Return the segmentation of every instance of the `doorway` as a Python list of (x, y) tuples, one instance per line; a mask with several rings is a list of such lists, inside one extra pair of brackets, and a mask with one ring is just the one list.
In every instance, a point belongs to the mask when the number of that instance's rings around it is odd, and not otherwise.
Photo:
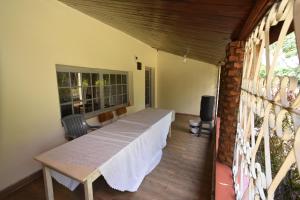
[(154, 80), (153, 69), (150, 67), (145, 67), (145, 106), (146, 108), (153, 107), (153, 102), (154, 102), (153, 98), (154, 90), (153, 92), (154, 88), (153, 86)]

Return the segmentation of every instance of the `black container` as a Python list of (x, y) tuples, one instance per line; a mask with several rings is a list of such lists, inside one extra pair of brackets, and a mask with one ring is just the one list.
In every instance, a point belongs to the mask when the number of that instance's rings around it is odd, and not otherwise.
[(202, 96), (201, 101), (200, 117), (202, 121), (212, 121), (213, 119), (214, 112), (215, 98), (214, 96)]

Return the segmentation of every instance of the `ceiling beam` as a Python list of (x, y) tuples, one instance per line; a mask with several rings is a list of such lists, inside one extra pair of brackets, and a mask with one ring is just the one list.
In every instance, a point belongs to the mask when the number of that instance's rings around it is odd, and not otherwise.
[(244, 24), (241, 29), (237, 28), (240, 29), (235, 31), (234, 32), (231, 38), (233, 41), (236, 40), (246, 40), (248, 37), (252, 32), (256, 26), (264, 16), (269, 9), (274, 4), (275, 0), (257, 0), (250, 12)]

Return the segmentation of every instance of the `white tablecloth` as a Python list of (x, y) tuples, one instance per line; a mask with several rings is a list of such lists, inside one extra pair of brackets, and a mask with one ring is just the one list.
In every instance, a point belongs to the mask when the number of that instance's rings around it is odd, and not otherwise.
[[(174, 114), (172, 111), (157, 109), (148, 109), (126, 116), (111, 124), (90, 133), (90, 134), (83, 136), (86, 139), (77, 139), (84, 141), (86, 140), (95, 142), (97, 150), (93, 156), (89, 156), (90, 161), (86, 160), (83, 162), (100, 163), (98, 169), (110, 186), (115, 189), (122, 191), (129, 191), (133, 192), (137, 190), (145, 176), (153, 170), (157, 166), (161, 159), (162, 155), (162, 150), (166, 145), (166, 141), (171, 122), (174, 120)], [(60, 183), (73, 190), (78, 186), (79, 182), (52, 170), (51, 175)], [(90, 153), (95, 152), (93, 148)], [(103, 160), (103, 162), (99, 162), (99, 160)]]

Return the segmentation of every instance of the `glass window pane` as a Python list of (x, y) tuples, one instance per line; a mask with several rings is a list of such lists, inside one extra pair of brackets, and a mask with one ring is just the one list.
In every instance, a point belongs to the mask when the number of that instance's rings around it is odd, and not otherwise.
[(70, 85), (69, 73), (67, 72), (57, 72), (57, 77), (58, 87), (69, 87)]
[(100, 87), (93, 87), (93, 98), (100, 98)]
[(91, 84), (91, 80), (90, 73), (82, 73), (82, 86), (85, 87), (92, 85)]
[(110, 106), (115, 106), (116, 104), (116, 96), (112, 96), (110, 99)]
[(92, 76), (92, 85), (96, 86), (100, 86), (99, 74), (97, 73), (93, 73)]
[(127, 94), (124, 94), (122, 98), (123, 102), (123, 104), (127, 104)]
[(83, 90), (83, 98), (86, 99), (92, 99), (92, 92), (91, 87), (84, 87), (82, 88)]
[(127, 84), (127, 76), (126, 75), (122, 75), (122, 84)]
[(80, 73), (70, 73), (71, 77), (71, 86), (74, 87), (80, 86), (79, 79)]
[(59, 88), (59, 95), (60, 103), (64, 103), (72, 101), (71, 100), (71, 92), (70, 88)]
[(122, 103), (122, 95), (118, 95), (117, 98), (117, 105), (123, 104)]
[(106, 108), (110, 107), (109, 98), (110, 97), (108, 97), (104, 99), (104, 107)]
[(117, 76), (117, 84), (121, 84), (121, 75), (119, 73)]
[(79, 89), (77, 86), (76, 88), (72, 88), (71, 91), (73, 100), (80, 100), (80, 94)]
[(103, 77), (104, 85), (110, 85), (110, 83), (109, 74), (103, 74)]
[(117, 85), (117, 95), (121, 95), (122, 93), (122, 85)]
[(111, 88), (111, 95), (116, 95), (116, 85), (112, 85)]
[(114, 74), (110, 74), (110, 84), (116, 84), (116, 75)]
[(61, 116), (62, 118), (68, 115), (71, 115), (72, 113), (72, 105), (70, 104), (66, 105), (61, 105)]
[(83, 113), (83, 106), (82, 101), (74, 101), (73, 104), (74, 114), (79, 114)]
[(85, 113), (92, 112), (93, 111), (92, 104), (92, 100), (87, 100), (85, 104), (84, 105), (85, 109)]
[(105, 97), (109, 97), (110, 93), (110, 87), (112, 86), (104, 86), (104, 95)]
[(93, 99), (94, 111), (100, 110), (100, 99)]
[(123, 94), (127, 93), (127, 85), (123, 85), (122, 87), (124, 88), (122, 90)]

